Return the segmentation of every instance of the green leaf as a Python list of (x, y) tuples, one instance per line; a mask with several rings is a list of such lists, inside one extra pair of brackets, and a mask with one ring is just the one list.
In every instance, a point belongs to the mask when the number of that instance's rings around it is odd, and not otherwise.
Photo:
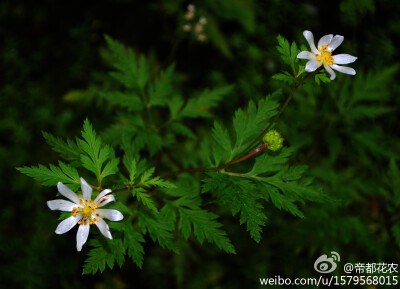
[[(83, 152), (81, 155), (81, 160), (83, 167), (84, 167), (95, 174), (100, 185), (104, 178), (110, 175), (115, 174), (118, 170), (117, 166), (120, 160), (113, 158), (114, 153), (109, 145), (103, 145), (101, 139), (97, 135), (89, 121), (86, 119), (83, 126), (82, 136), (83, 140), (78, 138), (78, 144), (80, 148)], [(103, 165), (109, 158), (111, 161), (107, 163), (102, 170)]]
[(253, 166), (253, 168), (245, 175), (255, 176), (267, 173), (279, 171), (288, 161), (288, 157), (289, 158), (295, 149), (285, 147), (277, 154), (273, 154), (265, 153), (257, 157)]
[(119, 159), (115, 158), (110, 161), (111, 162), (106, 163), (106, 164), (103, 170), (102, 171), (101, 176), (103, 179), (108, 176), (111, 175), (112, 175), (118, 172), (118, 169)]
[(25, 167), (17, 168), (20, 172), (38, 181), (41, 181), (44, 186), (56, 186), (59, 181), (65, 184), (75, 185), (70, 188), (78, 188), (80, 184), (80, 178), (78, 173), (76, 169), (68, 165), (61, 162), (59, 162), (59, 167), (50, 164), (48, 168), (40, 164), (36, 167)]
[(257, 107), (254, 102), (250, 101), (247, 109), (245, 112), (239, 109), (235, 112), (235, 116), (233, 120), (233, 124), (236, 135), (236, 140), (233, 152), (240, 152), (246, 146), (251, 142), (266, 128), (269, 121), (273, 116), (277, 114), (277, 109), (279, 106), (278, 102), (275, 100), (277, 96), (281, 94), (281, 90), (278, 90), (271, 95), (268, 95), (266, 98), (259, 101)]
[(320, 84), (320, 82), (327, 83), (331, 82), (330, 78), (327, 76), (325, 72), (321, 73), (315, 74), (315, 81), (319, 86)]
[(148, 212), (144, 211), (139, 211), (138, 216), (138, 224), (143, 230), (148, 232), (150, 236), (153, 241), (158, 241), (161, 247), (177, 252), (177, 248), (173, 242), (173, 235), (171, 231), (175, 228), (171, 227), (169, 222), (160, 214), (152, 211)]
[(125, 93), (117, 91), (113, 91), (115, 92), (100, 92), (99, 95), (111, 103), (127, 109), (129, 111), (139, 111), (143, 109), (144, 105), (142, 101), (138, 95), (134, 93)]
[(166, 218), (171, 220), (173, 226), (176, 219), (176, 215), (174, 209), (175, 208), (179, 214), (179, 220), (178, 227), (185, 239), (188, 239), (193, 229), (194, 237), (202, 244), (206, 238), (208, 241), (217, 245), (217, 247), (229, 253), (235, 253), (235, 250), (226, 234), (221, 228), (222, 225), (216, 220), (218, 216), (206, 210), (201, 209), (201, 199), (198, 193), (194, 193), (190, 185), (181, 185), (176, 188), (172, 189), (166, 191), (167, 195), (178, 198), (169, 202), (163, 207), (162, 212)]
[(61, 157), (67, 160), (72, 161), (79, 161), (81, 152), (79, 148), (74, 141), (68, 139), (65, 141), (52, 135), (51, 134), (46, 132), (42, 132), (42, 134), (46, 141), (51, 147), (52, 145), (52, 149), (61, 155)]
[(277, 40), (278, 40), (278, 44), (277, 49), (278, 51), (281, 55), (282, 60), (287, 64), (291, 66), (294, 75), (297, 75), (296, 66), (297, 68), (297, 63), (298, 61), (297, 56), (300, 52), (296, 43), (294, 42), (290, 45), (289, 41), (280, 35), (278, 35)]
[(257, 194), (256, 186), (251, 181), (239, 178), (229, 177), (219, 173), (212, 173), (214, 172), (208, 174), (209, 178), (204, 181), (203, 187), (203, 192), (212, 192), (219, 201), (223, 207), (229, 208), (233, 215), (237, 215), (239, 212), (240, 218), (240, 224), (246, 223), (247, 229), (250, 233), (250, 236), (258, 243), (261, 239), (262, 228), (261, 227), (265, 225), (267, 218), (263, 210), (261, 195)]
[(204, 90), (199, 97), (189, 99), (186, 105), (180, 112), (178, 116), (182, 118), (185, 117), (193, 118), (202, 117), (210, 117), (213, 115), (209, 112), (209, 108), (216, 107), (225, 95), (232, 91), (233, 86), (225, 86), (212, 90)]
[(149, 85), (148, 95), (150, 100), (150, 105), (159, 105), (163, 106), (168, 104), (170, 98), (169, 97), (173, 90), (172, 81), (174, 72), (175, 64), (169, 66), (166, 71), (160, 74), (159, 78), (155, 79), (154, 82)]
[(175, 186), (171, 183), (167, 181), (164, 180), (158, 176), (153, 178), (150, 177), (154, 174), (155, 168), (151, 168), (143, 173), (140, 179), (140, 180), (139, 184), (145, 187), (158, 186), (156, 187), (167, 188), (174, 188)]
[(120, 268), (123, 264), (125, 259), (124, 256), (126, 250), (125, 246), (120, 239), (115, 239), (111, 240), (104, 238), (100, 239), (94, 239), (88, 242), (90, 246), (95, 247), (88, 252), (88, 257), (85, 261), (83, 268), (83, 274), (94, 274), (98, 271), (103, 272), (107, 264), (107, 266), (112, 270), (116, 261)]
[(196, 135), (195, 134), (191, 129), (184, 125), (180, 123), (175, 122), (170, 125), (170, 126), (173, 131), (178, 134), (189, 138), (192, 139), (196, 139)]
[(285, 210), (296, 216), (300, 217), (304, 217), (303, 213), (299, 210), (292, 200), (285, 196), (280, 193), (279, 193), (278, 189), (275, 188), (270, 186), (265, 186), (261, 188), (263, 188), (266, 194), (266, 200), (268, 200), (268, 196), (269, 197), (276, 208)]
[(132, 195), (137, 197), (137, 199), (143, 203), (143, 205), (156, 212), (158, 212), (158, 211), (151, 197), (147, 194), (146, 194), (145, 190), (141, 188), (137, 188), (132, 191)]
[(132, 220), (128, 219), (127, 224), (124, 229), (124, 240), (123, 242), (126, 248), (127, 248), (127, 252), (128, 256), (132, 258), (133, 262), (140, 268), (142, 268), (144, 256), (144, 249), (141, 243), (145, 242), (143, 235), (138, 232), (130, 225), (131, 221)]
[(282, 73), (279, 73), (272, 76), (272, 78), (283, 82), (289, 84), (287, 85), (292, 85), (296, 83), (297, 83), (297, 79), (288, 73), (286, 72)]
[(112, 64), (119, 72), (111, 72), (110, 75), (117, 80), (123, 84), (128, 88), (132, 88), (137, 90), (138, 92), (143, 93), (149, 76), (149, 66), (145, 57), (142, 54), (138, 59), (135, 55), (130, 48), (125, 48), (124, 45), (114, 40), (110, 36), (105, 35), (105, 39), (108, 45), (108, 47), (112, 55)]
[(179, 207), (178, 210), (180, 217), (178, 227), (181, 231), (185, 239), (188, 239), (193, 227), (193, 231), (194, 235), (201, 244), (202, 244), (206, 238), (208, 241), (217, 245), (217, 247), (229, 253), (236, 253), (234, 248), (229, 239), (224, 231), (220, 229), (222, 225), (215, 220), (219, 217), (212, 213), (205, 210), (199, 209), (194, 210), (182, 207)]
[(125, 153), (123, 161), (124, 165), (128, 171), (129, 175), (129, 184), (132, 185), (134, 184), (136, 176), (136, 160), (134, 159), (132, 154), (126, 153)]

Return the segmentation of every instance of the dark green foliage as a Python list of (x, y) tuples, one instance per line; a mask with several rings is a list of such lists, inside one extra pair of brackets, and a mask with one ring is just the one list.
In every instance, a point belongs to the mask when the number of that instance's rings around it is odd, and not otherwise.
[[(399, 113), (400, 102), (398, 36), (400, 32), (398, 1), (342, 0), (338, 2), (226, 0), (196, 1), (193, 20), (187, 21), (187, 2), (165, 0), (156, 2), (125, 1), (85, 3), (64, 2), (57, 6), (47, 1), (38, 6), (28, 1), (2, 1), (0, 8), (3, 41), (0, 55), (2, 66), (0, 137), (0, 184), (4, 192), (1, 211), (0, 254), (4, 260), (0, 269), (0, 288), (158, 288), (161, 281), (163, 288), (256, 288), (260, 277), (319, 277), (312, 265), (319, 256), (334, 251), (341, 255), (335, 275), (345, 263), (372, 262), (399, 263), (400, 250)], [(80, 195), (80, 177), (84, 177), (93, 187), (95, 197), (102, 189), (111, 188), (117, 201), (103, 208), (122, 211), (124, 218), (121, 222), (108, 221), (113, 239), (104, 238), (94, 225), (81, 252), (75, 252), (76, 227), (66, 234), (56, 235), (54, 231), (60, 221), (71, 216), (71, 212), (56, 213), (47, 208), (46, 201), (56, 198), (56, 183), (62, 182)], [(337, 78), (332, 81), (322, 67), (312, 74), (303, 71), (307, 60), (296, 59), (298, 52), (311, 49), (301, 32), (311, 29), (316, 44), (324, 34), (344, 35), (344, 41), (333, 54), (347, 53), (358, 57), (357, 61), (348, 65), (356, 70), (354, 77), (337, 72)], [(263, 140), (253, 141), (271, 124), (285, 139), (282, 151), (272, 152), (265, 148), (255, 154)], [(208, 20), (202, 29), (206, 39), (200, 42), (194, 29), (202, 16)], [(286, 108), (275, 122), (274, 117), (294, 90)], [(228, 164), (252, 153), (251, 157), (233, 164)], [(79, 131), (86, 118), (85, 124), (83, 137)], [(182, 26), (192, 24), (189, 33)]]

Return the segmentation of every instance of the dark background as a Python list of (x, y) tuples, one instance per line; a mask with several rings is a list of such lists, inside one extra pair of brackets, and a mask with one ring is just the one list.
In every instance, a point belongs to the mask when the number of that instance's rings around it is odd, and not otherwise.
[[(278, 275), (291, 277), (314, 276), (313, 263), (319, 255), (336, 250), (346, 262), (399, 262), (398, 247), (400, 240), (391, 230), (398, 222), (395, 189), (389, 162), (396, 163), (400, 152), (398, 108), (400, 104), (397, 66), (400, 59), (398, 52), (400, 32), (400, 2), (387, 0), (305, 1), (208, 0), (194, 2), (198, 14), (207, 17), (206, 42), (197, 41), (195, 36), (182, 30), (188, 1), (65, 1), (0, 1), (0, 63), (1, 67), (0, 108), (0, 180), (2, 200), (0, 214), (0, 253), (3, 260), (0, 266), (0, 288), (253, 288), (259, 286), (258, 278)], [(237, 256), (226, 255), (210, 245), (200, 246), (196, 243), (188, 243), (190, 249), (178, 256), (153, 244), (151, 240), (147, 241), (144, 267), (141, 271), (128, 259), (122, 269), (116, 268), (94, 276), (81, 275), (85, 252), (74, 251), (75, 234), (55, 235), (56, 217), (45, 205), (46, 200), (53, 198), (55, 189), (41, 186), (15, 169), (20, 166), (54, 163), (59, 159), (42, 138), (41, 130), (64, 138), (79, 135), (83, 120), (88, 117), (100, 133), (114, 121), (115, 112), (96, 96), (95, 87), (106, 81), (110, 68), (105, 59), (106, 46), (103, 35), (107, 34), (148, 57), (158, 67), (163, 68), (175, 61), (179, 88), (184, 91), (235, 83), (235, 94), (215, 110), (221, 120), (230, 121), (235, 109), (242, 107), (251, 99), (256, 100), (282, 85), (269, 77), (285, 68), (276, 51), (276, 37), (279, 33), (290, 41), (308, 45), (302, 35), (303, 30), (312, 30), (316, 40), (328, 33), (344, 35), (345, 40), (336, 53), (348, 53), (359, 58), (352, 66), (357, 72), (356, 77), (341, 75), (332, 83), (318, 87), (315, 83), (305, 88), (285, 113), (279, 127), (283, 131), (288, 144), (297, 148), (296, 159), (292, 161), (310, 165), (310, 174), (337, 202), (305, 208), (306, 219), (300, 221), (280, 211), (271, 214), (260, 245), (251, 240), (244, 228), (233, 218), (221, 219), (237, 250)], [(362, 88), (377, 95), (368, 105), (372, 107), (383, 104), (392, 109), (381, 115), (372, 115), (356, 120), (339, 109), (338, 101), (343, 93), (364, 93)], [(190, 125), (211, 129), (212, 120)], [(371, 133), (366, 137), (354, 138), (359, 131)]]

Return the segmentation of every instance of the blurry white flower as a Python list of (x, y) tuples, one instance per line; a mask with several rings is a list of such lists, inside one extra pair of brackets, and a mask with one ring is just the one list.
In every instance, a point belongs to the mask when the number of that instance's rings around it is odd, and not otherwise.
[(198, 23), (197, 25), (196, 23), (195, 29), (195, 33), (197, 34), (201, 34), (199, 33), (203, 32), (204, 29), (202, 24)]
[(193, 12), (195, 11), (195, 6), (193, 4), (189, 4), (187, 7), (187, 10)]
[(108, 189), (103, 190), (93, 201), (91, 199), (92, 189), (82, 177), (81, 180), (82, 198), (78, 197), (73, 191), (60, 182), (57, 185), (59, 193), (73, 202), (60, 199), (52, 200), (47, 202), (48, 207), (52, 210), (57, 210), (71, 212), (72, 216), (62, 221), (57, 227), (55, 232), (58, 234), (62, 234), (67, 232), (77, 224), (79, 224), (77, 235), (77, 250), (81, 251), (82, 247), (87, 240), (89, 233), (90, 225), (95, 224), (103, 235), (108, 238), (112, 239), (111, 233), (109, 228), (103, 218), (113, 221), (119, 221), (123, 219), (123, 215), (118, 210), (108, 209), (97, 209), (108, 203), (115, 200), (114, 196), (108, 194), (112, 191)]
[(199, 20), (199, 23), (203, 25), (207, 23), (207, 19), (205, 17), (201, 17)]
[(308, 59), (305, 69), (308, 72), (312, 72), (319, 68), (322, 64), (330, 75), (330, 79), (334, 80), (336, 76), (335, 72), (331, 69), (334, 69), (338, 71), (346, 74), (355, 75), (356, 71), (352, 68), (343, 66), (339, 66), (338, 64), (348, 64), (353, 62), (358, 58), (348, 54), (344, 54), (332, 55), (333, 50), (335, 50), (343, 41), (345, 37), (338, 35), (333, 36), (333, 34), (326, 35), (321, 38), (318, 43), (318, 50), (316, 47), (314, 42), (314, 38), (312, 32), (305, 30), (303, 34), (310, 46), (312, 52), (307, 51), (303, 51), (298, 54), (296, 58), (303, 59)]
[(203, 34), (199, 34), (198, 36), (198, 40), (202, 42), (206, 40), (206, 36)]
[(187, 24), (186, 23), (183, 27), (183, 30), (186, 31), (190, 31), (191, 29), (191, 25)]
[(184, 17), (185, 17), (186, 20), (190, 20), (194, 18), (195, 12), (195, 6), (193, 4), (189, 4), (187, 8), (188, 11), (187, 12)]

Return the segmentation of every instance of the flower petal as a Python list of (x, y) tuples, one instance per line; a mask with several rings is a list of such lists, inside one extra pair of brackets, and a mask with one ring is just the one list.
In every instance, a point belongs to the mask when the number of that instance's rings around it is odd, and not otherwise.
[(79, 204), (79, 197), (71, 190), (63, 184), (60, 182), (58, 182), (57, 186), (58, 190), (60, 193), (62, 195), (74, 202), (74, 203)]
[(118, 210), (110, 209), (97, 209), (96, 212), (98, 212), (100, 215), (100, 217), (108, 219), (112, 221), (119, 221), (123, 219), (123, 215)]
[(96, 202), (97, 206), (100, 207), (101, 207), (113, 201), (115, 201), (115, 197), (112, 195), (107, 195), (103, 197)]
[(88, 183), (82, 178), (80, 178), (81, 182), (81, 187), (83, 195), (83, 199), (86, 201), (90, 199), (92, 194), (92, 189)]
[(112, 192), (110, 189), (106, 189), (104, 190), (96, 197), (94, 201), (95, 203), (99, 201), (102, 197)]
[(321, 38), (318, 43), (318, 48), (321, 48), (321, 46), (330, 44), (331, 41), (333, 37), (333, 34), (328, 34), (330, 35), (326, 35)]
[(77, 204), (76, 204), (72, 202), (60, 199), (55, 199), (57, 200), (52, 200), (47, 202), (48, 207), (52, 210), (68, 211), (72, 211), (73, 207), (77, 207)]
[(297, 56), (297, 58), (302, 59), (310, 59), (308, 60), (314, 59), (315, 61), (316, 57), (315, 54), (312, 53), (308, 51), (304, 51), (300, 52)]
[(310, 72), (312, 72), (319, 68), (322, 64), (321, 62), (315, 60), (311, 60), (306, 63), (305, 71)]
[(303, 32), (303, 34), (309, 44), (310, 47), (312, 52), (315, 54), (319, 53), (318, 52), (318, 49), (316, 47), (314, 42), (314, 38), (312, 32), (307, 30)]
[(348, 64), (353, 62), (357, 60), (357, 57), (352, 56), (348, 54), (339, 54), (334, 56), (333, 55), (334, 62), (332, 63), (337, 64)]
[(84, 245), (88, 238), (90, 227), (89, 223), (87, 221), (87, 223), (85, 226), (83, 223), (79, 226), (76, 239), (77, 241), (77, 251), (81, 251), (83, 245)]
[(336, 78), (336, 73), (331, 69), (329, 65), (324, 65), (324, 67), (326, 70), (330, 75), (330, 79), (333, 80)]
[(112, 239), (112, 236), (109, 227), (105, 221), (101, 218), (98, 219), (100, 220), (95, 223), (98, 228), (102, 234), (106, 237), (110, 239)]
[(56, 234), (63, 234), (67, 232), (75, 226), (82, 217), (80, 214), (75, 215), (77, 216), (72, 216), (62, 221), (57, 227), (55, 231)]
[(343, 42), (344, 38), (343, 36), (339, 35), (335, 35), (331, 41), (328, 45), (328, 51), (331, 52), (334, 50)]
[(330, 66), (332, 67), (330, 68), (332, 68), (338, 71), (346, 74), (355, 75), (356, 73), (356, 71), (352, 68), (343, 66), (339, 66), (339, 65), (334, 64)]

